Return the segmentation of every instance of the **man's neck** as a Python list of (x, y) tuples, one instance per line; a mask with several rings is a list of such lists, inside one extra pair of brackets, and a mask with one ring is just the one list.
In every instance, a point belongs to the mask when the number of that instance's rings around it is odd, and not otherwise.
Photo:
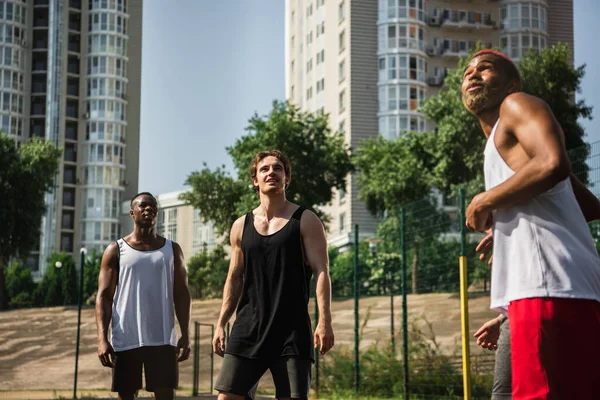
[(270, 220), (274, 217), (282, 215), (288, 204), (285, 193), (280, 193), (272, 195), (267, 195), (260, 192), (260, 207), (265, 214), (267, 219)]
[(136, 225), (135, 224), (133, 233), (134, 239), (141, 242), (145, 242), (149, 243), (156, 239), (157, 236), (155, 226), (148, 226), (148, 227)]
[(481, 127), (486, 138), (489, 138), (495, 125), (499, 118), (500, 107), (496, 108), (483, 112), (477, 116), (479, 120)]

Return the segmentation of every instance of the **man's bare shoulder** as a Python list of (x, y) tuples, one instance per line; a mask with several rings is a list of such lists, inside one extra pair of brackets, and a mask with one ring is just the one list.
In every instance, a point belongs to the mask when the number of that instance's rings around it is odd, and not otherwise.
[(312, 211), (308, 209), (305, 209), (302, 214), (300, 221), (302, 230), (306, 229), (310, 230), (315, 229), (323, 229), (323, 224), (319, 217)]
[(232, 225), (230, 232), (230, 240), (232, 245), (235, 243), (241, 243), (241, 240), (245, 222), (246, 215), (245, 215), (238, 217)]
[(112, 256), (116, 256), (118, 252), (118, 246), (117, 242), (112, 242), (105, 248), (104, 253), (103, 253), (105, 257), (107, 256), (111, 257)]
[(526, 118), (540, 111), (541, 109), (546, 110), (548, 109), (546, 102), (539, 98), (522, 92), (516, 92), (518, 93), (513, 93), (507, 96), (503, 101), (500, 108), (500, 119), (507, 119), (517, 118), (519, 119)]

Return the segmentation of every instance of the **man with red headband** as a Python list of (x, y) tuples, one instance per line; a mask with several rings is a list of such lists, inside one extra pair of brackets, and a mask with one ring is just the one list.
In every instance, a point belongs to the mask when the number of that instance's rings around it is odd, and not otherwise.
[(474, 197), (466, 212), (466, 224), (472, 230), (483, 232), (492, 229), (494, 259), (492, 271), (491, 307), (509, 317), (511, 335), (513, 399), (600, 399), (600, 347), (596, 344), (600, 334), (600, 259), (586, 222), (600, 217), (600, 202), (573, 176), (564, 143), (564, 135), (551, 110), (541, 99), (520, 92), (520, 77), (514, 64), (507, 56), (492, 50), (481, 50), (471, 59), (464, 73), (462, 87), (463, 105), (478, 118), (487, 142), (484, 153), (484, 168), (486, 191)]

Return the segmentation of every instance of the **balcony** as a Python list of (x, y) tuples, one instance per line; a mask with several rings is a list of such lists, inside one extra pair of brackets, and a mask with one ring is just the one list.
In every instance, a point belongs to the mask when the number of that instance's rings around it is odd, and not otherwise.
[(425, 48), (425, 51), (428, 56), (433, 57), (442, 55), (443, 51), (443, 50), (442, 46), (438, 45), (438, 46), (431, 45), (427, 45)]
[(443, 85), (444, 81), (444, 76), (440, 75), (435, 75), (427, 77), (427, 83), (429, 86), (436, 87), (440, 87)]
[(450, 13), (445, 13), (442, 18), (441, 27), (445, 29), (457, 30), (461, 30), (465, 29), (470, 30), (477, 29), (475, 30), (484, 29), (490, 30), (498, 27), (496, 22), (492, 20), (490, 15), (471, 12), (452, 12)]
[(430, 26), (435, 27), (439, 27), (442, 23), (442, 16), (440, 15), (436, 15), (438, 16), (427, 16), (426, 19), (426, 23)]

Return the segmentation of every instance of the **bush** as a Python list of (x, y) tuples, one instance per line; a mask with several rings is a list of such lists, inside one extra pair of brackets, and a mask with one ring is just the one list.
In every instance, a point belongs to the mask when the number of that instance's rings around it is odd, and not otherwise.
[[(424, 333), (414, 321), (409, 335), (409, 391), (411, 399), (429, 398), (433, 396), (437, 399), (463, 399), (462, 373), (458, 346), (452, 355), (443, 353), (436, 341), (431, 324), (425, 321), (429, 334)], [(359, 395), (361, 399), (367, 396), (399, 399), (403, 398), (403, 359), (390, 350), (390, 343), (386, 342), (374, 344), (360, 354), (360, 386)], [(320, 392), (328, 398), (335, 399), (351, 398), (355, 397), (352, 390), (354, 383), (354, 350), (347, 346), (333, 349), (331, 354), (320, 361)], [(489, 399), (494, 372), (472, 367), (472, 398)], [(400, 344), (402, 339), (398, 338), (395, 343)]]
[(14, 262), (4, 271), (5, 275), (6, 289), (10, 307), (12, 308), (31, 307), (34, 303), (34, 299), (33, 295), (36, 285), (32, 277), (30, 269), (19, 262)]

